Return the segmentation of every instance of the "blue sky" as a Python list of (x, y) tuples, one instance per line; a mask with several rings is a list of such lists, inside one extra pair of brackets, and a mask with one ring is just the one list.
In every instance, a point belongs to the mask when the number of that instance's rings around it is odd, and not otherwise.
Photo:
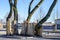
[[(36, 22), (37, 18), (39, 20), (43, 17), (45, 16), (48, 11), (49, 8), (53, 1), (54, 0), (44, 0), (44, 1), (38, 9), (36, 10), (31, 19), (30, 22)], [(19, 22), (21, 22), (25, 20), (26, 20), (26, 19), (28, 15), (28, 7), (31, 0), (18, 0), (17, 6), (18, 10), (19, 18)], [(8, 0), (0, 0), (0, 19), (4, 19), (2, 20), (5, 21), (8, 14), (9, 14), (10, 9), (9, 5), (10, 7)], [(58, 1), (55, 7), (52, 12), (51, 16), (50, 17), (47, 21), (48, 22), (53, 22), (57, 17), (56, 16), (58, 10), (58, 17), (59, 18), (60, 18), (60, 14), (59, 13), (60, 13), (59, 9), (60, 10), (59, 6), (60, 8), (60, 0), (58, 0)], [(31, 11), (33, 9), (35, 5), (40, 1), (38, 0), (34, 0), (33, 5), (32, 3), (32, 8)], [(42, 12), (40, 14), (40, 10), (41, 8)], [(40, 19), (40, 17), (41, 17), (41, 18)]]

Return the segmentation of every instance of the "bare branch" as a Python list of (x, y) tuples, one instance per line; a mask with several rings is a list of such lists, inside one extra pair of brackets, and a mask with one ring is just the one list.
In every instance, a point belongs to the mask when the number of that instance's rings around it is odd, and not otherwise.
[(46, 15), (39, 23), (42, 24), (43, 23), (50, 17), (51, 13), (57, 2), (57, 0), (54, 0), (54, 1), (49, 9), (48, 13)]
[[(41, 0), (34, 8), (29, 14), (27, 18), (28, 23), (29, 22), (31, 17), (34, 13), (39, 7), (42, 3), (44, 1), (42, 0)], [(30, 9), (29, 8), (29, 10), (30, 10)]]
[(7, 18), (7, 20), (11, 17), (12, 13), (12, 4), (13, 6), (12, 1), (13, 0), (9, 0), (10, 8), (10, 12)]
[(30, 4), (29, 4), (28, 15), (29, 15), (31, 10), (31, 6), (34, 0), (31, 0)]

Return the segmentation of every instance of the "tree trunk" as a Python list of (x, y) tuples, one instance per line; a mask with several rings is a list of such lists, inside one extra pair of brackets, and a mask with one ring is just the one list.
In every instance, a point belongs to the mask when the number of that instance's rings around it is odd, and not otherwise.
[(28, 27), (30, 25), (28, 25), (31, 18), (34, 13), (39, 7), (42, 3), (43, 1), (44, 0), (39, 1), (39, 3), (34, 7), (32, 11), (31, 12), (31, 7), (34, 0), (31, 0), (30, 4), (29, 5), (28, 16), (26, 20), (26, 24), (25, 35), (27, 35)]
[(12, 32), (11, 31), (12, 27), (11, 29), (11, 23), (10, 19), (12, 15), (12, 0), (9, 0), (10, 8), (10, 12), (6, 20), (6, 32), (9, 36)]
[(7, 27), (6, 30), (7, 35), (11, 35), (12, 34), (11, 30), (12, 32), (11, 26), (11, 22), (8, 20), (6, 24), (7, 24), (6, 27)]
[[(51, 6), (50, 7), (48, 12), (46, 16), (41, 20), (39, 22), (35, 27), (35, 31), (36, 31), (35, 35), (38, 35), (39, 31), (38, 33), (39, 29), (43, 28), (42, 27), (41, 25), (50, 17), (51, 13), (57, 2), (57, 0), (54, 0)], [(42, 34), (42, 32), (40, 33)], [(41, 35), (41, 36), (42, 36), (43, 35)]]
[(13, 10), (14, 12), (14, 25), (13, 30), (14, 30), (13, 34), (18, 35), (18, 17), (17, 6), (17, 0), (14, 0)]

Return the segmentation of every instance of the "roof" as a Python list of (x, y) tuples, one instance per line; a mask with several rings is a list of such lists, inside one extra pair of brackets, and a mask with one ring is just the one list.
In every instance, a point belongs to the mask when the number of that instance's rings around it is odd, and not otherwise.
[(48, 22), (47, 23), (43, 23), (42, 26), (52, 26), (56, 24), (49, 22)]
[(60, 17), (59, 19), (55, 19), (55, 21), (58, 20), (60, 20)]

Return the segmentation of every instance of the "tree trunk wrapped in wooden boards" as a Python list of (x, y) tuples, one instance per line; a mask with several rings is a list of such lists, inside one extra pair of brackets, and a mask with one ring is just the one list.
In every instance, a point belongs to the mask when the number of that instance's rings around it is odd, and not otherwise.
[(39, 35), (39, 29), (40, 31), (40, 36), (42, 36), (42, 24), (50, 17), (51, 13), (53, 10), (53, 9), (55, 6), (57, 2), (57, 0), (54, 0), (48, 11), (48, 12), (45, 17), (41, 20), (39, 22), (35, 27), (35, 31), (36, 31), (35, 35)]
[(10, 8), (10, 12), (6, 20), (6, 28), (7, 26), (6, 31), (7, 35), (10, 35), (11, 33), (11, 24), (10, 19), (12, 15), (12, 0), (9, 0)]
[(34, 0), (31, 0), (30, 5), (29, 3), (28, 15), (28, 16), (25, 22), (26, 22), (26, 26), (24, 32), (25, 30), (25, 35), (27, 35), (28, 27), (29, 22), (31, 18), (35, 11), (39, 8), (43, 1), (44, 0), (40, 0), (38, 4), (32, 9), (32, 10), (31, 12), (31, 7)]

